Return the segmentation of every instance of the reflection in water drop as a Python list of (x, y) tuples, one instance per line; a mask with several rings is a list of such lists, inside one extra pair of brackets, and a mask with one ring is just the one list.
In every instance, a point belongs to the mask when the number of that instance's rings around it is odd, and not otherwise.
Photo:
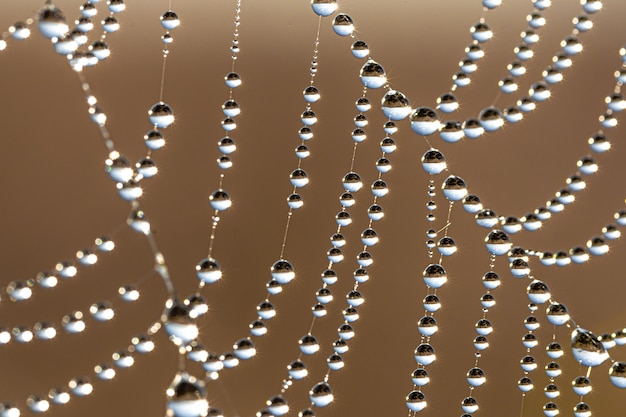
[(206, 394), (203, 382), (190, 375), (186, 372), (177, 373), (166, 392), (167, 398), (167, 413), (168, 417), (199, 417), (206, 416), (208, 411), (208, 402), (206, 399)]
[(165, 309), (163, 314), (161, 320), (170, 339), (173, 343), (179, 346), (184, 346), (195, 340), (198, 336), (198, 328), (195, 322), (195, 319), (190, 316), (189, 307), (176, 298), (170, 298), (166, 303)]
[(602, 344), (594, 334), (587, 330), (581, 328), (577, 328), (572, 333), (572, 353), (575, 359), (583, 366), (587, 366), (594, 367), (600, 365), (610, 357)]

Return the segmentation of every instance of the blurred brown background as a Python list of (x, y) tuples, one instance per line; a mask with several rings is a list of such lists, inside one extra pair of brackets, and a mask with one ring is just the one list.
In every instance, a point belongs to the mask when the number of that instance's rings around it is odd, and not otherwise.
[[(119, 371), (113, 383), (96, 380), (92, 366), (105, 361), (161, 315), (166, 292), (153, 268), (146, 239), (124, 227), (129, 208), (103, 170), (107, 153), (96, 126), (89, 120), (79, 79), (34, 27), (32, 38), (20, 42), (10, 39), (7, 49), (0, 53), (0, 120), (3, 138), (0, 261), (3, 268), (0, 284), (32, 278), (92, 244), (94, 237), (115, 232), (116, 250), (52, 291), (38, 288), (30, 301), (15, 304), (2, 294), (0, 325), (13, 327), (48, 320), (59, 324), (63, 315), (105, 299), (113, 301), (117, 317), (103, 325), (88, 318), (85, 333), (67, 336), (61, 329), (55, 341), (0, 346), (0, 401), (16, 401), (26, 415), (25, 398), (31, 394), (43, 394), (77, 376), (91, 376), (96, 389), (90, 398), (74, 398), (67, 407), (51, 407), (50, 416), (161, 415), (165, 412), (165, 390), (177, 369), (176, 348), (159, 332), (156, 352), (137, 358), (133, 368)], [(271, 264), (278, 258), (287, 212), (285, 197), (292, 191), (287, 177), (296, 166), (297, 135), (317, 23), (308, 1), (242, 1), (238, 70), (244, 83), (234, 94), (243, 109), (233, 136), (239, 145), (224, 184), (235, 202), (219, 225), (214, 255), (224, 268), (224, 280), (204, 290), (211, 312), (199, 321), (202, 342), (210, 351), (223, 352), (246, 333), (258, 303), (264, 299)], [(182, 297), (196, 288), (195, 264), (206, 255), (211, 213), (207, 196), (217, 187), (216, 142), (222, 137), (220, 105), (229, 97), (222, 78), (230, 69), (229, 49), (233, 26), (234, 2), (174, 2), (172, 8), (181, 17), (168, 60), (163, 99), (174, 108), (177, 123), (165, 131), (167, 147), (153, 154), (161, 173), (145, 183), (142, 202)], [(294, 214), (285, 255), (295, 266), (298, 278), (273, 300), (280, 314), (269, 322), (269, 335), (256, 340), (258, 355), (208, 385), (209, 401), (230, 416), (251, 416), (279, 389), (288, 363), (298, 356), (297, 340), (308, 331), (315, 291), (320, 287), (341, 190), (340, 179), (349, 169), (355, 101), (363, 88), (357, 76), (362, 62), (350, 54), (351, 39), (340, 38), (330, 29), (331, 17), (322, 20), (317, 86), (323, 99), (313, 106), (320, 120), (309, 146), (313, 154), (302, 163), (312, 181), (302, 192), (306, 206)], [(421, 300), (427, 292), (420, 275), (428, 260), (424, 251), (427, 178), (418, 162), (429, 145), (411, 131), (406, 119), (395, 138), (399, 149), (389, 157), (394, 169), (384, 177), (392, 191), (382, 201), (386, 217), (375, 226), (382, 240), (372, 251), (371, 281), (359, 287), (366, 298), (344, 370), (332, 374), (335, 402), (317, 415), (405, 414), (404, 396), (412, 389), (413, 351), (420, 341), (415, 322), (423, 315)], [(471, 191), (499, 215), (523, 215), (548, 201), (576, 169), (576, 160), (590, 152), (586, 139), (599, 129), (598, 116), (605, 111), (604, 97), (612, 91), (625, 35), (626, 2), (611, 0), (593, 17), (594, 29), (580, 37), (585, 48), (550, 99), (522, 121), (492, 134), (450, 145), (433, 136), (429, 141), (446, 154), (450, 170), (465, 179)], [(460, 0), (371, 2), (342, 0), (339, 9), (355, 19), (358, 37), (369, 43), (373, 57), (385, 67), (392, 87), (406, 93), (413, 106), (434, 106), (437, 95), (447, 91), (470, 38), (468, 29), (481, 17), (481, 2)], [(84, 72), (108, 117), (107, 126), (118, 149), (134, 162), (146, 154), (142, 137), (150, 127), (146, 112), (158, 100), (161, 66), (160, 16), (168, 7), (168, 1), (128, 2), (127, 11), (118, 16), (122, 30), (107, 37), (112, 57)], [(487, 233), (457, 206), (449, 233), (459, 244), (459, 254), (444, 260), (450, 282), (438, 292), (444, 307), (436, 316), (441, 330), (431, 339), (439, 358), (429, 369), (433, 380), (424, 390), (430, 402), (425, 415), (461, 415), (460, 402), (468, 393), (465, 372), (473, 366), (473, 325), (481, 316), (479, 297), (484, 291), (480, 280), (490, 263), (481, 241)], [(481, 405), (478, 415), (517, 415), (521, 396), (515, 382), (523, 375), (517, 361), (526, 353), (520, 342), (527, 310), (526, 281), (511, 278), (503, 258), (496, 261), (504, 285), (494, 292), (498, 305), (488, 314), (496, 329), (480, 362), (489, 382), (473, 393)], [(609, 130), (612, 152), (595, 156), (601, 168), (572, 206), (545, 224), (541, 231), (511, 236), (516, 244), (541, 250), (566, 250), (596, 236), (625, 203), (623, 128)], [(556, 299), (568, 306), (576, 323), (599, 334), (625, 327), (623, 267), (624, 240), (613, 241), (610, 254), (584, 265), (544, 268), (533, 262), (535, 276), (547, 283)], [(528, 1), (509, 1), (486, 16), (495, 33), (470, 87), (457, 91), (462, 110), (448, 118), (467, 119), (493, 102), (533, 5)], [(306, 361), (312, 373), (287, 393), (293, 415), (308, 405), (308, 389), (322, 378), (344, 305), (343, 296), (351, 287), (358, 236), (365, 226), (370, 197), (365, 189), (352, 210), (354, 223), (343, 231), (349, 242), (327, 318), (316, 322), (315, 333), (322, 342), (322, 352)], [(520, 92), (537, 80), (571, 29), (571, 19), (581, 13), (578, 1), (555, 2), (544, 14), (548, 22), (520, 84)], [(626, 394), (609, 384), (607, 363), (590, 374), (595, 391), (586, 399), (596, 416), (621, 415)], [(359, 146), (356, 165), (367, 186), (375, 179), (383, 119), (376, 107), (369, 114), (368, 140)], [(541, 368), (534, 373), (535, 390), (528, 395), (526, 415), (542, 415), (545, 352), (552, 331), (539, 310), (543, 325), (535, 353)], [(27, 0), (2, 4), (1, 29), (35, 14), (43, 2)], [(570, 381), (581, 372), (567, 351), (566, 374), (560, 378), (562, 415), (570, 415), (577, 398), (571, 393)], [(116, 288), (127, 283), (137, 283), (143, 295), (135, 305), (119, 301)], [(55, 1), (71, 22), (78, 17), (79, 1)], [(510, 106), (522, 92), (498, 99), (499, 107)], [(617, 346), (611, 353), (615, 360), (626, 360), (626, 349)], [(384, 92), (370, 91), (370, 100), (376, 105)], [(189, 363), (188, 370), (201, 376), (202, 367)], [(566, 343), (569, 331), (557, 329)]]

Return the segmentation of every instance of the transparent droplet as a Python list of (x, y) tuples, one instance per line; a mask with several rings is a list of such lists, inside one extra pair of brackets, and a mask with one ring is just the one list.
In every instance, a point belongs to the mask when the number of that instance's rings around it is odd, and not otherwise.
[(569, 36), (562, 41), (561, 42), (561, 46), (566, 56), (570, 56), (578, 54), (583, 51), (583, 46), (580, 42), (577, 37), (573, 36)]
[(224, 83), (225, 81), (227, 87), (230, 88), (236, 88), (240, 86), (241, 84), (241, 77), (235, 72), (229, 72), (224, 78)]
[(538, 345), (538, 341), (536, 335), (532, 333), (526, 333), (522, 338), (522, 342), (523, 346), (529, 349), (536, 347)]
[(302, 361), (296, 360), (289, 364), (287, 368), (289, 376), (295, 380), (299, 380), (304, 378), (308, 375), (308, 371), (305, 364)]
[(358, 311), (355, 307), (351, 306), (344, 309), (343, 313), (344, 319), (346, 322), (351, 323), (357, 321), (360, 317)]
[(23, 326), (17, 326), (12, 329), (12, 336), (14, 340), (20, 343), (28, 343), (32, 341), (34, 336), (33, 332), (30, 329)]
[(441, 125), (438, 114), (433, 109), (426, 107), (421, 107), (414, 109), (410, 116), (411, 126), (412, 130), (416, 133), (423, 136), (427, 136), (439, 131)]
[(322, 272), (321, 277), (322, 281), (327, 285), (331, 285), (335, 284), (338, 280), (338, 278), (337, 274), (334, 270), (330, 269), (326, 269), (326, 270)]
[(69, 26), (67, 25), (65, 17), (62, 11), (52, 4), (47, 4), (39, 11), (38, 18), (38, 27), (41, 33), (46, 37), (50, 39), (55, 38), (61, 38), (66, 35), (69, 30)]
[(305, 126), (313, 126), (316, 122), (317, 124), (317, 116), (313, 110), (308, 109), (308, 110), (303, 111), (301, 115), (300, 114), (300, 119)]
[(486, 381), (486, 377), (482, 369), (477, 367), (473, 367), (466, 374), (466, 378), (470, 386), (477, 387), (483, 385)]
[(295, 272), (293, 267), (291, 263), (284, 259), (278, 259), (272, 266), (270, 270), (272, 278), (276, 280), (279, 284), (283, 285), (287, 284), (292, 281), (295, 277)]
[(224, 368), (224, 364), (222, 358), (217, 354), (213, 352), (209, 352), (207, 359), (203, 362), (203, 367), (205, 371), (211, 373), (220, 371)]
[(565, 305), (558, 303), (551, 303), (546, 310), (546, 316), (548, 320), (551, 324), (558, 325), (563, 325), (570, 321), (570, 316), (568, 311)]
[(129, 302), (135, 301), (139, 299), (140, 294), (136, 287), (132, 285), (123, 285), (118, 289), (118, 293), (122, 299), (123, 300)]
[(529, 355), (525, 355), (520, 361), (520, 365), (523, 371), (526, 372), (530, 372), (534, 371), (537, 367), (537, 363), (534, 357)]
[(442, 265), (436, 264), (429, 264), (423, 272), (423, 278), (426, 285), (430, 288), (439, 288), (443, 286), (447, 281), (447, 275), (445, 270)]
[(433, 316), (424, 316), (419, 319), (417, 324), (419, 333), (422, 335), (429, 337), (435, 334), (438, 330), (437, 323)]
[(13, 281), (8, 284), (6, 291), (7, 293), (13, 301), (23, 301), (29, 299), (32, 295), (32, 284), (28, 281)]
[(534, 387), (531, 379), (527, 377), (523, 377), (518, 380), (518, 388), (523, 392), (527, 392), (531, 391)]
[(288, 413), (289, 409), (288, 404), (284, 397), (280, 396), (275, 396), (270, 398), (266, 403), (271, 414), (277, 417), (282, 416)]
[(276, 311), (273, 305), (268, 301), (266, 300), (262, 302), (257, 306), (257, 313), (260, 318), (263, 319), (267, 320), (272, 318), (276, 316)]
[(291, 193), (287, 198), (287, 203), (290, 208), (295, 210), (300, 208), (303, 206), (304, 202), (302, 198), (299, 194), (295, 193)]
[(493, 210), (489, 209), (483, 209), (475, 214), (475, 220), (477, 224), (482, 227), (488, 228), (492, 228), (499, 223), (499, 218)]
[(465, 413), (472, 414), (479, 410), (477, 409), (479, 408), (478, 403), (476, 399), (472, 397), (466, 397), (466, 398), (462, 400), (461, 407), (462, 409)]
[(386, 117), (392, 120), (401, 120), (409, 116), (412, 110), (408, 98), (401, 92), (394, 90), (389, 90), (384, 96), (382, 100), (382, 110)]
[(504, 120), (500, 111), (500, 110), (495, 107), (490, 107), (483, 109), (480, 113), (479, 118), (481, 125), (485, 131), (492, 132), (497, 130), (504, 125)]
[(93, 391), (93, 386), (88, 378), (84, 377), (82, 378), (74, 378), (69, 381), (68, 386), (71, 391), (75, 395), (80, 397), (90, 395)]
[(40, 340), (51, 340), (56, 336), (57, 332), (53, 324), (48, 322), (37, 322), (33, 327), (33, 331), (36, 338)]
[(591, 409), (589, 405), (583, 402), (578, 402), (574, 407), (574, 416), (577, 417), (591, 417), (592, 413), (591, 414)]
[(375, 89), (383, 86), (387, 83), (387, 79), (385, 71), (381, 65), (374, 61), (370, 59), (363, 66), (360, 71), (360, 78), (362, 82), (366, 87)]
[(332, 24), (333, 29), (335, 33), (341, 36), (349, 36), (353, 34), (354, 28), (354, 23), (351, 17), (343, 13), (338, 13), (334, 18)]
[(174, 121), (174, 116), (173, 111), (170, 106), (163, 102), (158, 102), (152, 106), (148, 113), (150, 122), (156, 128), (166, 128), (170, 126)]
[(344, 340), (349, 340), (351, 339), (356, 335), (352, 326), (346, 323), (343, 324), (338, 327), (338, 334), (340, 338)]
[(316, 407), (324, 407), (328, 405), (333, 402), (334, 398), (330, 385), (326, 382), (320, 382), (313, 386), (309, 392), (309, 397), (312, 404)]
[(451, 175), (445, 179), (442, 185), (442, 190), (444, 195), (448, 200), (453, 201), (457, 201), (463, 199), (467, 194), (467, 188), (464, 180), (457, 176)]
[(433, 313), (437, 311), (441, 308), (441, 303), (439, 299), (436, 295), (432, 294), (428, 294), (423, 300), (423, 305), (425, 310), (429, 312)]
[[(33, 412), (38, 413), (42, 413), (48, 411), (50, 405), (47, 399), (44, 397), (36, 395), (31, 395), (27, 398), (26, 403), (29, 409)], [(8, 408), (15, 416), (19, 416), (19, 409), (13, 407)]]
[(160, 18), (161, 24), (165, 29), (170, 30), (177, 28), (180, 24), (180, 20), (177, 14), (171, 10), (169, 10), (162, 14)]
[(253, 342), (250, 338), (244, 338), (239, 340), (234, 344), (233, 348), (233, 352), (238, 359), (243, 360), (247, 360), (251, 358), (256, 355), (256, 349)]
[(111, 320), (114, 317), (115, 313), (110, 303), (106, 301), (102, 301), (104, 302), (100, 302), (92, 304), (89, 309), (90, 313), (95, 320), (103, 322)]
[(108, 381), (106, 380), (111, 380), (116, 376), (116, 372), (114, 368), (110, 365), (105, 364), (101, 364), (94, 367), (94, 371), (97, 377), (101, 380)]
[(588, 377), (582, 376), (577, 376), (572, 382), (572, 388), (575, 394), (580, 396), (584, 396), (590, 393), (592, 389), (591, 382)]
[(609, 370), (609, 376), (611, 381), (613, 385), (619, 388), (626, 388), (626, 362), (618, 362), (613, 363)]
[[(68, 389), (64, 387), (62, 388), (55, 388), (51, 389), (48, 393), (48, 397), (52, 403), (58, 405), (62, 405), (66, 404), (70, 401), (71, 397)], [(1, 415), (1, 410), (0, 413)]]
[(434, 348), (430, 344), (426, 343), (422, 343), (415, 349), (414, 354), (415, 359), (418, 364), (423, 366), (427, 366), (431, 364), (436, 360), (436, 356)]
[(480, 43), (486, 42), (492, 38), (493, 33), (487, 24), (482, 22), (479, 22), (470, 28), (471, 35), (474, 40)]
[(594, 334), (582, 328), (577, 328), (572, 333), (572, 353), (575, 359), (583, 366), (587, 366), (594, 367), (600, 365), (610, 357), (602, 344)]
[(369, 54), (369, 49), (368, 45), (364, 41), (358, 40), (352, 44), (351, 49), (353, 56), (357, 58), (366, 58)]
[(309, 181), (307, 173), (304, 170), (300, 169), (295, 169), (290, 175), (290, 181), (293, 186), (297, 188), (299, 188), (303, 187), (307, 185)]
[(423, 169), (429, 174), (434, 175), (439, 174), (447, 168), (445, 157), (439, 150), (435, 149), (430, 149), (423, 155), (421, 160)]
[(185, 372), (178, 372), (166, 391), (167, 401), (167, 415), (173, 417), (202, 417), (207, 415), (208, 409), (208, 402), (206, 398), (206, 393), (203, 381), (199, 380)]
[(412, 412), (417, 412), (421, 411), (426, 408), (427, 404), (426, 397), (421, 391), (417, 390), (413, 390), (407, 394), (405, 399), (405, 403), (408, 409)]
[(194, 318), (190, 314), (190, 308), (176, 298), (171, 298), (166, 301), (165, 309), (162, 315), (161, 320), (170, 339), (173, 343), (179, 346), (185, 346), (197, 338), (199, 333), (197, 325)]
[(332, 14), (336, 11), (338, 6), (335, 0), (311, 0), (311, 6), (315, 14), (322, 16), (328, 16)]
[(482, 336), (486, 336), (492, 333), (493, 332), (493, 328), (490, 321), (486, 319), (481, 319), (477, 321), (475, 325), (475, 329), (478, 334)]
[(66, 332), (72, 334), (79, 333), (85, 330), (85, 324), (83, 320), (83, 315), (81, 311), (76, 311), (72, 313), (67, 315), (62, 318), (62, 325)]

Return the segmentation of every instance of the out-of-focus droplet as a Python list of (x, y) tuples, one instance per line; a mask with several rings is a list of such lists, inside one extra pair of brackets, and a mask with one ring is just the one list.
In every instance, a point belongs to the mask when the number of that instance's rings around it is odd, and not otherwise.
[(208, 409), (208, 402), (206, 398), (206, 392), (203, 382), (190, 375), (186, 372), (178, 372), (169, 387), (166, 391), (168, 415), (175, 417), (202, 417), (207, 415)]
[(66, 35), (69, 30), (69, 27), (62, 11), (52, 4), (47, 4), (39, 11), (38, 18), (38, 26), (41, 33), (46, 37), (50, 39), (55, 38), (61, 38)]

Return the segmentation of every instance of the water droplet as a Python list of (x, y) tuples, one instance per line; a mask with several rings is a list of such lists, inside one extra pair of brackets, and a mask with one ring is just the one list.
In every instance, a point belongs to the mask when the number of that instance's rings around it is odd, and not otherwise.
[(419, 333), (422, 335), (429, 337), (435, 334), (438, 330), (437, 323), (433, 316), (424, 316), (419, 319), (417, 324)]
[(280, 396), (274, 396), (269, 399), (266, 403), (271, 414), (275, 416), (279, 417), (288, 413), (289, 409), (288, 403), (283, 397), (279, 395)]
[(527, 291), (528, 297), (531, 302), (535, 304), (542, 304), (550, 300), (551, 296), (550, 292), (547, 285), (543, 282), (538, 280), (534, 280), (527, 286)]
[(443, 171), (447, 168), (445, 157), (439, 150), (435, 149), (430, 149), (423, 155), (421, 160), (423, 169), (429, 174), (433, 175), (437, 175)]
[(523, 377), (518, 380), (518, 388), (523, 392), (527, 392), (531, 391), (534, 387), (531, 379), (527, 377)]
[(546, 397), (552, 399), (556, 398), (560, 396), (560, 392), (558, 387), (556, 384), (550, 383), (544, 388), (544, 393)]
[(510, 249), (512, 245), (509, 238), (507, 234), (502, 231), (498, 230), (494, 230), (489, 233), (485, 239), (485, 244), (488, 251), (492, 254), (498, 256), (506, 254)]
[(583, 402), (578, 402), (574, 407), (574, 416), (577, 417), (591, 417), (592, 414), (589, 405)]
[(471, 35), (474, 40), (480, 43), (486, 42), (492, 38), (493, 33), (487, 24), (482, 22), (479, 22), (470, 28)]
[(575, 359), (583, 366), (595, 367), (601, 364), (607, 360), (609, 356), (602, 344), (594, 334), (584, 329), (578, 328), (572, 332), (572, 353)]
[(48, 322), (37, 322), (33, 327), (34, 334), (37, 339), (42, 340), (51, 340), (56, 336), (57, 332), (53, 324)]
[(114, 317), (115, 313), (110, 303), (106, 301), (102, 301), (104, 302), (99, 302), (91, 305), (89, 310), (92, 316), (95, 320), (103, 322), (111, 320)]
[(362, 188), (363, 184), (360, 175), (355, 172), (349, 172), (343, 177), (342, 182), (344, 189), (349, 192), (357, 192)]
[(347, 293), (346, 297), (346, 301), (348, 305), (353, 307), (357, 307), (361, 305), (366, 301), (358, 290), (352, 290)]
[(626, 362), (616, 362), (609, 368), (609, 375), (610, 379), (614, 386), (621, 388), (626, 388)]
[(405, 401), (407, 408), (412, 412), (417, 412), (421, 411), (426, 408), (427, 404), (426, 397), (422, 392), (417, 390), (413, 390), (406, 395)]
[(311, 6), (315, 14), (322, 16), (328, 16), (332, 14), (336, 11), (338, 6), (335, 0), (311, 0)]
[(573, 36), (569, 36), (562, 41), (561, 42), (561, 46), (566, 56), (570, 56), (578, 54), (583, 51), (583, 46), (580, 42), (577, 37)]
[(418, 107), (410, 114), (411, 126), (412, 130), (416, 133), (423, 136), (427, 136), (439, 131), (441, 125), (438, 114), (433, 109), (426, 107)]
[(342, 324), (338, 329), (338, 334), (340, 338), (344, 340), (349, 340), (351, 339), (356, 335), (352, 326), (348, 324)]
[(62, 318), (62, 325), (66, 332), (73, 334), (79, 333), (85, 330), (85, 324), (83, 320), (83, 315), (81, 311), (76, 311), (72, 313), (67, 315)]
[(316, 353), (320, 348), (319, 343), (315, 337), (311, 334), (307, 334), (300, 339), (298, 343), (299, 343), (299, 347), (302, 353), (309, 355)]
[(158, 102), (152, 106), (148, 113), (150, 122), (156, 128), (166, 128), (171, 125), (174, 121), (174, 116), (173, 111), (170, 106), (163, 102)]
[(208, 411), (208, 402), (206, 399), (206, 393), (203, 381), (198, 380), (186, 372), (178, 372), (166, 391), (168, 415), (175, 417), (197, 417), (206, 416)]
[(256, 307), (258, 316), (262, 319), (268, 320), (276, 316), (276, 311), (274, 307), (269, 301), (266, 300), (262, 302)]
[(295, 360), (288, 365), (288, 372), (291, 378), (298, 380), (305, 378), (309, 374), (305, 364), (299, 360)]
[(123, 300), (129, 302), (135, 301), (139, 299), (140, 294), (136, 287), (135, 287), (131, 285), (124, 285), (118, 289), (118, 293), (122, 299)]
[(475, 325), (475, 329), (478, 334), (482, 336), (486, 336), (492, 333), (493, 332), (493, 328), (490, 321), (486, 319), (481, 319), (477, 321)]
[(383, 152), (387, 154), (393, 153), (396, 149), (396, 145), (394, 140), (390, 137), (386, 137), (382, 139), (380, 143), (380, 147)]
[(320, 382), (313, 386), (309, 392), (309, 397), (312, 404), (316, 407), (324, 407), (328, 405), (333, 402), (334, 398), (332, 391), (332, 389), (328, 383), (324, 382)]
[(401, 92), (394, 90), (389, 90), (384, 96), (382, 100), (382, 110), (386, 117), (392, 120), (401, 120), (409, 116), (412, 110), (408, 98)]
[(366, 42), (359, 40), (357, 40), (352, 44), (351, 49), (353, 56), (357, 58), (366, 58), (369, 54), (369, 48)]
[(559, 413), (558, 405), (557, 404), (552, 402), (547, 402), (549, 403), (544, 404), (543, 409), (544, 415), (547, 417), (556, 417)]
[(61, 38), (66, 35), (69, 30), (65, 17), (61, 10), (51, 4), (47, 4), (39, 11), (38, 18), (38, 26), (41, 33), (46, 37), (50, 39), (55, 38)]
[(326, 269), (328, 270), (323, 271), (321, 275), (321, 278), (324, 283), (328, 285), (332, 285), (336, 283), (338, 279), (338, 277), (335, 271), (331, 269)]
[(537, 365), (536, 361), (534, 357), (529, 355), (525, 355), (520, 361), (520, 365), (523, 371), (526, 372), (530, 372), (534, 371), (537, 367)]
[(368, 228), (363, 231), (361, 235), (361, 242), (366, 246), (373, 246), (377, 244), (379, 240), (379, 238), (375, 230), (370, 228)]
[(558, 325), (564, 325), (570, 320), (570, 316), (567, 309), (565, 305), (558, 303), (551, 303), (546, 310), (546, 315), (548, 320), (551, 324)]
[(484, 373), (482, 369), (477, 367), (473, 367), (475, 368), (471, 368), (466, 374), (466, 377), (468, 382), (471, 386), (476, 387), (483, 385), (486, 381), (486, 378)]
[(477, 224), (482, 227), (488, 228), (492, 228), (499, 223), (499, 218), (493, 210), (489, 209), (484, 209), (479, 211), (479, 212), (475, 214), (475, 220)]
[(338, 13), (334, 18), (332, 24), (333, 29), (335, 33), (341, 36), (349, 36), (353, 34), (354, 28), (354, 23), (351, 17), (343, 13)]
[(443, 286), (447, 281), (447, 275), (445, 270), (442, 265), (436, 264), (429, 264), (425, 269), (423, 273), (423, 278), (426, 285), (430, 288), (439, 288)]
[(580, 396), (584, 396), (590, 393), (592, 389), (591, 382), (588, 377), (582, 376), (577, 376), (572, 382), (572, 388), (575, 394)]
[(304, 170), (300, 169), (295, 169), (290, 175), (290, 181), (293, 186), (297, 188), (301, 188), (307, 185), (309, 181), (307, 173)]
[(431, 364), (436, 360), (436, 356), (434, 348), (430, 344), (426, 343), (422, 343), (415, 349), (414, 354), (415, 359), (418, 364), (422, 366), (427, 366)]
[(12, 333), (13, 339), (20, 343), (27, 343), (31, 342), (34, 336), (32, 331), (29, 329), (23, 326), (17, 326), (12, 329)]
[(90, 395), (93, 391), (93, 386), (88, 378), (85, 377), (81, 378), (74, 378), (69, 381), (68, 386), (74, 395), (81, 397)]
[(476, 399), (472, 397), (466, 397), (466, 398), (462, 400), (461, 407), (464, 412), (471, 414), (475, 413), (478, 409), (479, 408), (478, 403)]
[(180, 25), (180, 20), (177, 14), (171, 10), (169, 10), (162, 14), (160, 18), (161, 24), (164, 28), (168, 30), (172, 30), (176, 28)]
[(537, 336), (532, 333), (526, 333), (522, 338), (522, 342), (523, 346), (529, 349), (536, 347), (538, 344)]
[(346, 308), (343, 312), (343, 316), (345, 321), (351, 323), (357, 321), (360, 317), (358, 310), (354, 307), (351, 306)]
[[(42, 413), (48, 411), (50, 405), (47, 399), (43, 397), (36, 395), (31, 395), (27, 398), (26, 403), (27, 405), (32, 412), (38, 413)], [(19, 415), (19, 410), (16, 408), (13, 409), (17, 411), (16, 415)]]
[(272, 278), (276, 280), (279, 284), (283, 285), (287, 284), (292, 281), (295, 277), (295, 272), (293, 267), (291, 263), (284, 259), (278, 259), (272, 266), (270, 271)]
[(187, 345), (198, 337), (198, 328), (194, 318), (191, 317), (189, 307), (176, 298), (170, 298), (166, 303), (164, 311), (161, 320), (170, 339), (173, 343), (179, 346), (183, 346)]
[(300, 208), (303, 206), (304, 202), (299, 194), (295, 193), (291, 193), (287, 198), (287, 203), (290, 208), (295, 210)]
[(496, 131), (504, 125), (504, 120), (500, 111), (500, 110), (495, 107), (489, 107), (484, 109), (480, 113), (479, 118), (481, 126), (483, 127), (485, 131), (490, 132)]
[(363, 66), (360, 71), (360, 78), (362, 82), (366, 87), (375, 89), (383, 86), (387, 83), (387, 79), (385, 71), (381, 65), (374, 61), (370, 59)]
[(314, 111), (307, 109), (302, 113), (300, 117), (303, 124), (307, 126), (311, 126), (317, 123), (318, 120), (316, 115)]

